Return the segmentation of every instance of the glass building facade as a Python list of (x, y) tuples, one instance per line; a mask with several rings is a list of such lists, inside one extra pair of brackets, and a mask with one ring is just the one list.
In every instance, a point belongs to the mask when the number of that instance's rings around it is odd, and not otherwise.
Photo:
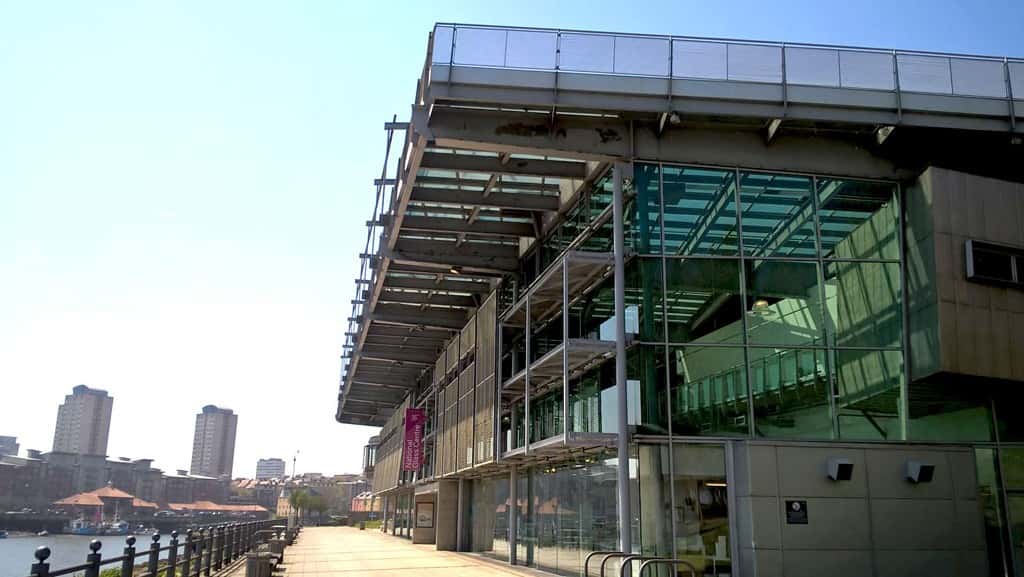
[[(417, 471), (393, 472), (375, 491), (388, 493), (392, 532), (415, 538), (414, 509), (422, 499), (435, 499), (437, 548), (480, 552), (502, 561), (577, 576), (589, 554), (628, 547), (633, 554), (678, 559), (699, 575), (890, 574), (1024, 575), (1024, 430), (1017, 415), (1024, 377), (1024, 294), (1015, 283), (1024, 266), (1022, 175), (1006, 161), (1019, 155), (961, 128), (982, 104), (963, 105), (954, 71), (997, 72), (995, 64), (934, 55), (439, 24), (449, 50), (430, 55), (420, 93), (435, 141), (408, 141), (406, 149), (419, 151), (408, 194), (370, 223), (383, 223), (377, 260), (368, 259), (367, 270), (385, 270), (383, 280), (364, 290), (372, 315), (354, 314), (363, 355), (350, 380), (352, 422), (386, 424), (377, 467), (398, 471), (402, 418), (391, 406), (426, 410), (424, 462)], [(965, 277), (965, 266), (994, 267), (968, 252), (971, 239), (1003, 247), (1005, 263), (997, 286)], [(935, 124), (927, 131), (863, 121), (881, 109)], [(950, 76), (950, 89), (912, 90), (891, 79), (917, 80)], [(802, 84), (786, 74), (810, 75), (835, 68), (835, 82)], [(726, 66), (722, 77), (693, 76), (695, 64)], [(567, 95), (568, 109), (539, 111), (536, 104)], [(400, 406), (381, 391), (412, 383)], [(635, 71), (665, 56), (663, 73)], [(687, 100), (687, 114), (664, 112), (676, 99)], [(767, 116), (770, 103), (802, 118)], [(1003, 62), (1002, 77), (1013, 79), (1019, 63)], [(896, 111), (878, 103), (896, 95)], [(445, 85), (431, 101), (430, 84)]]

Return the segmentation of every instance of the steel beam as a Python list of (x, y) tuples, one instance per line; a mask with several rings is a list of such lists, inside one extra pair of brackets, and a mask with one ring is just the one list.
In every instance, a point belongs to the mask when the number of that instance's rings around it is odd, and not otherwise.
[(477, 220), (473, 222), (457, 218), (453, 218), (418, 216), (406, 216), (403, 222), (403, 231), (414, 231), (453, 233), (465, 233), (484, 236), (523, 237), (532, 237), (534, 233), (532, 224), (524, 222), (508, 221)]
[[(416, 179), (415, 185), (426, 187), (440, 186), (446, 189), (455, 189), (482, 193), (490, 179), (477, 179), (419, 175)], [(507, 190), (546, 193), (557, 195), (560, 186), (554, 183), (548, 183), (513, 181), (499, 181), (496, 192)]]
[(450, 295), (442, 293), (410, 292), (404, 292), (384, 290), (379, 298), (379, 302), (386, 302), (408, 304), (420, 304), (453, 306), (463, 308), (474, 308), (478, 305), (477, 300), (470, 296)]
[(395, 362), (418, 364), (431, 367), (437, 360), (437, 353), (432, 349), (425, 349), (402, 345), (392, 345), (381, 343), (365, 343), (359, 354), (364, 358)]
[(477, 206), (519, 210), (540, 211), (558, 211), (560, 201), (558, 196), (522, 193), (500, 192), (500, 188), (492, 191), (485, 197), (480, 191), (420, 187), (414, 187), (412, 195), (412, 202), (428, 202), (440, 204), (464, 206)]
[(399, 305), (381, 304), (370, 314), (370, 318), (375, 322), (408, 326), (417, 326), (455, 330), (461, 330), (467, 321), (464, 313), (457, 314), (453, 312), (447, 313), (442, 312), (411, 310), (405, 311), (401, 309), (412, 308)]
[(492, 174), (530, 176), (552, 178), (583, 179), (586, 175), (586, 165), (581, 162), (514, 158), (504, 165), (499, 157), (425, 152), (420, 164), (421, 168)]
[(488, 284), (479, 282), (462, 282), (446, 280), (438, 281), (430, 279), (411, 277), (389, 277), (385, 279), (384, 286), (385, 289), (391, 288), (412, 289), (429, 290), (443, 292), (450, 292), (484, 294), (490, 292), (490, 288)]

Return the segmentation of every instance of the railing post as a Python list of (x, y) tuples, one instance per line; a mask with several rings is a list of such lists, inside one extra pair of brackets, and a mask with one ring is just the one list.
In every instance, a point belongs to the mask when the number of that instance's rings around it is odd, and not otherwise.
[(158, 568), (159, 554), (160, 542), (159, 544), (160, 532), (154, 532), (150, 546), (147, 571), (151, 577), (156, 577)]
[(185, 535), (181, 576), (184, 577), (190, 577), (192, 549), (192, 530), (187, 528)]
[(202, 573), (203, 567), (203, 553), (205, 546), (205, 528), (198, 528), (196, 536), (195, 555), (195, 568), (196, 566), (195, 576), (197, 577)]
[(179, 534), (177, 530), (172, 530), (167, 559), (167, 566), (166, 577), (177, 577), (177, 559), (178, 537)]
[(213, 551), (214, 537), (215, 527), (211, 526), (205, 529), (204, 551), (206, 551), (205, 560), (203, 566), (203, 574), (208, 577), (211, 575), (211, 567)]
[(234, 558), (234, 547), (235, 527), (235, 523), (228, 523), (227, 528), (224, 561), (225, 566), (229, 564)]
[(89, 566), (85, 569), (84, 576), (87, 577), (99, 577), (100, 564), (101, 560), (101, 555), (99, 552), (103, 544), (98, 540), (95, 539), (90, 542), (89, 547), (91, 553), (87, 555), (87, 562)]
[(215, 525), (213, 528), (213, 541), (211, 553), (214, 557), (212, 563), (214, 571), (220, 571), (222, 564), (223, 542), (223, 533), (224, 529), (223, 525)]
[(35, 550), (34, 555), (36, 561), (31, 568), (31, 575), (34, 577), (48, 577), (49, 573), (49, 563), (46, 561), (49, 557), (51, 553), (50, 549), (45, 546), (40, 546)]
[(224, 526), (224, 531), (220, 538), (220, 547), (221, 551), (220, 558), (222, 567), (227, 567), (227, 564), (231, 563), (231, 524), (229, 523)]
[(126, 546), (123, 552), (124, 558), (122, 562), (121, 573), (121, 577), (132, 577), (133, 575), (135, 557), (136, 551), (135, 546), (136, 540), (136, 536), (130, 536), (126, 538)]
[(242, 525), (236, 523), (234, 529), (233, 533), (232, 552), (232, 559), (237, 559), (239, 556), (240, 536), (242, 529)]

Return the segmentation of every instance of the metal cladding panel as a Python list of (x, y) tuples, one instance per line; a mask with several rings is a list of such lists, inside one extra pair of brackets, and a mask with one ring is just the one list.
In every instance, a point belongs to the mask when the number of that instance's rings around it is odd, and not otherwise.
[(463, 357), (467, 355), (475, 349), (476, 345), (477, 317), (473, 315), (460, 334), (460, 353)]
[(479, 308), (477, 315), (477, 345), (475, 361), (476, 366), (474, 447), (475, 453), (475, 464), (479, 465), (493, 460), (494, 445), (493, 417), (495, 397), (495, 380), (497, 309), (497, 295), (493, 292)]
[(433, 377), (435, 386), (442, 384), (446, 373), (446, 354), (444, 350), (442, 350), (435, 364)]
[(448, 343), (446, 355), (447, 359), (446, 368), (446, 372), (449, 372), (457, 368), (459, 359), (459, 352), (460, 336), (457, 335)]
[(450, 474), (455, 472), (455, 468), (457, 445), (458, 398), (458, 385), (457, 381), (446, 386), (445, 391), (445, 427), (444, 431), (445, 447), (444, 466), (442, 474)]
[(459, 390), (457, 435), (458, 439), (458, 450), (456, 454), (456, 469), (460, 470), (473, 465), (473, 448), (474, 406), (475, 363), (470, 363), (461, 373), (458, 380)]
[(383, 440), (377, 451), (377, 459), (375, 467), (372, 491), (377, 493), (398, 487), (400, 480), (404, 430), (404, 417), (406, 409), (410, 405), (408, 396), (399, 406), (385, 424), (380, 435)]

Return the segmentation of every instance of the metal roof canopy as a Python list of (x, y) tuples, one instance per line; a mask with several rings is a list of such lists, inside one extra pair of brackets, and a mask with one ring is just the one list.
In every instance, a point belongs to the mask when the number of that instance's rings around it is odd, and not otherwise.
[[(539, 238), (584, 188), (613, 161), (637, 159), (894, 180), (913, 176), (922, 161), (968, 162), (1020, 172), (1020, 148), (1005, 136), (1024, 132), (1018, 120), (1024, 112), (1024, 61), (838, 47), (439, 24), (431, 35), (410, 123), (388, 122), (388, 147), (377, 187), (377, 205), (371, 220), (348, 331), (337, 420), (380, 427), (406, 394), (395, 385), (415, 388), (432, 350), (437, 354), (502, 277), (518, 272), (523, 239)], [(695, 48), (721, 53), (729, 65), (721, 78), (716, 64), (694, 60)], [(387, 175), (393, 134), (405, 130), (396, 176)], [(858, 62), (863, 67), (838, 66), (839, 62)]]

